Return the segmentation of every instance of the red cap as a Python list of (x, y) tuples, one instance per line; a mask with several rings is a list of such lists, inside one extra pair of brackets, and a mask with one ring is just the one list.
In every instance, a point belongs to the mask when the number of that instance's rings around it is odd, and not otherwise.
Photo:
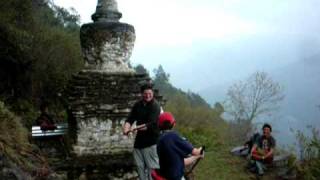
[(175, 120), (173, 116), (170, 112), (165, 112), (161, 113), (159, 117), (159, 121), (158, 123), (160, 128), (162, 128), (164, 123), (164, 122), (168, 122), (173, 125), (174, 125), (176, 121)]

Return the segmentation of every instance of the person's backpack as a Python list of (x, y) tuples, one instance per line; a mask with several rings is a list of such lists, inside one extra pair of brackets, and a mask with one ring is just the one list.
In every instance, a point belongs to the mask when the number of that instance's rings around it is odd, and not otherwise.
[(249, 153), (252, 148), (254, 144), (258, 139), (260, 136), (260, 134), (258, 133), (256, 133), (252, 136), (251, 136), (250, 140), (245, 143), (248, 147), (249, 151)]

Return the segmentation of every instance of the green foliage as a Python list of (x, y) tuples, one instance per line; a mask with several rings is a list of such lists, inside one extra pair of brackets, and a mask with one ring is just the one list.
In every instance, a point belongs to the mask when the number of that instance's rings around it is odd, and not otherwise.
[(35, 120), (39, 114), (37, 113), (39, 110), (33, 106), (32, 102), (26, 100), (20, 99), (18, 99), (15, 103), (11, 105), (10, 110), (14, 112), (21, 117), (23, 117), (24, 118), (19, 121), (28, 129), (31, 129), (32, 125), (34, 125)]
[(297, 166), (299, 176), (301, 179), (314, 180), (319, 179), (320, 177), (320, 131), (314, 128), (313, 127), (311, 131), (312, 133), (311, 137), (309, 137), (304, 134), (300, 131), (299, 130), (296, 132), (296, 136), (298, 141), (298, 145), (300, 149), (300, 157), (301, 163)]
[(44, 97), (50, 101), (57, 98), (57, 93), (62, 91), (68, 80), (72, 74), (82, 68), (83, 62), (81, 56), (79, 36), (79, 15), (74, 11), (70, 13), (66, 9), (55, 6), (51, 1), (37, 0), (38, 1), (27, 0), (22, 2), (15, 0), (1, 1), (0, 12), (0, 21), (1, 19), (0, 32), (0, 97), (6, 102), (13, 104), (19, 99), (32, 100), (33, 102), (37, 100), (41, 97)]
[(26, 84), (28, 83), (26, 76), (26, 71), (31, 69), (30, 63), (31, 59), (29, 53), (26, 52), (30, 50), (30, 43), (33, 35), (26, 31), (26, 28), (33, 24), (32, 15), (31, 1), (27, 1), (23, 3), (17, 0), (9, 0), (7, 1), (2, 1), (0, 7), (0, 51), (0, 92), (6, 96), (10, 95), (14, 93), (19, 94), (19, 96), (23, 96), (23, 93), (27, 92)]
[(60, 7), (54, 4), (52, 4), (53, 9), (55, 13), (55, 16), (59, 23), (63, 25), (65, 29), (66, 29), (70, 32), (78, 32), (79, 30), (80, 16), (74, 8), (72, 8), (71, 7), (70, 12), (66, 9), (62, 7)]
[(244, 160), (237, 157), (232, 156), (229, 152), (232, 141), (231, 137), (229, 133), (230, 125), (220, 117), (225, 111), (221, 103), (216, 103), (214, 107), (210, 107), (205, 100), (200, 97), (199, 95), (192, 92), (185, 92), (172, 86), (169, 81), (169, 73), (168, 75), (160, 65), (159, 68), (154, 70), (155, 76), (154, 78), (155, 88), (159, 90), (160, 94), (164, 96), (167, 101), (164, 110), (170, 112), (174, 115), (177, 122), (175, 128), (196, 147), (204, 145), (206, 146), (205, 158), (201, 161), (195, 171), (195, 179), (244, 179), (250, 179), (252, 175), (244, 171), (246, 163)]
[(207, 128), (195, 127), (191, 127), (179, 126), (178, 129), (179, 132), (189, 141), (195, 146), (193, 147), (198, 147), (205, 146), (206, 148), (206, 150), (213, 150), (219, 147), (223, 144), (223, 141), (221, 137), (220, 138), (217, 132), (214, 128)]
[(9, 159), (20, 167), (25, 171), (32, 172), (36, 171), (37, 168), (44, 165), (44, 159), (38, 155), (34, 154), (34, 147), (30, 144), (28, 138), (28, 130), (21, 124), (21, 119), (8, 110), (4, 105), (4, 103), (0, 101), (0, 154)]
[(160, 84), (158, 83), (165, 84), (169, 84), (169, 79), (170, 75), (164, 71), (163, 67), (160, 64), (158, 68), (153, 70), (153, 71), (155, 75), (154, 80), (155, 84)]
[(198, 167), (195, 168), (195, 179), (200, 180), (206, 180), (210, 179), (217, 180), (242, 180), (255, 179), (252, 174), (247, 173), (244, 169), (246, 164), (243, 159), (241, 159), (238, 157), (231, 156), (231, 155), (228, 151), (228, 147), (226, 146), (219, 146), (219, 149), (215, 149), (211, 151), (205, 153), (205, 158), (199, 162)]
[(155, 86), (155, 88), (159, 90), (164, 97), (169, 101), (173, 101), (176, 100), (180, 102), (182, 102), (178, 104), (185, 105), (195, 107), (204, 107), (209, 109), (210, 105), (199, 95), (190, 91), (189, 92), (185, 92), (181, 90), (174, 87), (169, 81), (169, 79), (170, 75), (164, 71), (163, 67), (160, 64), (158, 68), (153, 71), (155, 75), (153, 79)]
[(139, 64), (138, 65), (134, 67), (134, 70), (139, 74), (149, 74), (148, 70), (143, 66), (143, 65)]
[(3, 102), (0, 101), (0, 124), (1, 122), (0, 129), (0, 136), (3, 144), (1, 145), (3, 146), (6, 144), (18, 143), (19, 144), (24, 145), (28, 143), (27, 135), (28, 133), (27, 131), (22, 125), (19, 118), (17, 117), (12, 113), (5, 107)]
[(211, 108), (205, 100), (197, 94), (190, 91), (187, 93), (181, 90), (174, 87), (169, 81), (169, 74), (166, 73), (161, 65), (154, 71), (155, 75), (154, 80), (155, 88), (159, 90), (160, 94), (164, 96), (167, 101), (164, 110), (173, 113), (177, 122), (177, 126), (176, 126), (180, 133), (196, 146), (200, 146), (205, 145), (209, 149), (219, 146), (224, 143), (222, 135), (225, 132), (221, 131), (226, 128), (225, 126), (226, 124), (220, 116), (223, 112), (223, 107), (222, 109), (219, 105), (215, 106), (218, 108)]

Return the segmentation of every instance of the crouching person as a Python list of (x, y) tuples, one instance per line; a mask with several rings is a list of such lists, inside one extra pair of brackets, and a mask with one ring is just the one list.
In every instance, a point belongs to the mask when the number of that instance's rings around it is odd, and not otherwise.
[(167, 180), (179, 180), (184, 179), (184, 171), (185, 167), (191, 164), (198, 159), (204, 157), (201, 154), (201, 148), (195, 148), (188, 142), (180, 137), (177, 133), (172, 130), (176, 123), (174, 118), (171, 113), (167, 112), (163, 112), (159, 117), (159, 127), (162, 132), (158, 141), (157, 146), (157, 151), (159, 158), (160, 170), (157, 171), (160, 176)]
[(276, 143), (275, 139), (271, 136), (272, 128), (269, 124), (264, 124), (262, 129), (263, 131), (263, 135), (258, 138), (257, 139), (253, 146), (251, 150), (251, 154), (253, 169), (259, 176), (263, 176), (264, 172), (264, 169), (266, 169), (265, 165), (270, 164), (273, 162), (274, 150)]

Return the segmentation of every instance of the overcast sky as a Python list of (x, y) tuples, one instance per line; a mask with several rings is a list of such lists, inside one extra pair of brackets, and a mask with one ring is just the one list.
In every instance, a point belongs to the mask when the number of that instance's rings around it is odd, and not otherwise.
[[(303, 66), (304, 60), (310, 57), (320, 57), (320, 0), (118, 0), (118, 9), (123, 15), (121, 22), (129, 23), (135, 27), (137, 37), (131, 60), (133, 64), (143, 64), (150, 72), (160, 64), (164, 67), (165, 71), (170, 74), (170, 80), (173, 85), (186, 91), (191, 90), (200, 94), (210, 103), (224, 100), (227, 88), (234, 82), (245, 78), (255, 71), (265, 71), (269, 73), (275, 72), (284, 76), (282, 70), (288, 67), (299, 68), (293, 71), (287, 71), (293, 74), (300, 72), (299, 77), (293, 77), (289, 74), (287, 79), (279, 84), (288, 84), (288, 79), (298, 84), (294, 86), (288, 86), (285, 92), (291, 92), (291, 96), (294, 101), (290, 101), (290, 93), (284, 103), (288, 103), (285, 108), (290, 109), (281, 116), (290, 117), (278, 123), (273, 122), (276, 130), (287, 133), (281, 137), (287, 137), (290, 133), (288, 128), (304, 127), (308, 119), (314, 120), (305, 114), (315, 114), (318, 118), (319, 110), (314, 108), (319, 96), (309, 82), (318, 87), (318, 83), (308, 76), (300, 76), (304, 74)], [(54, 0), (55, 3), (66, 8), (74, 7), (81, 16), (81, 23), (91, 22), (91, 16), (95, 11), (97, 0)], [(300, 110), (301, 118), (294, 115), (295, 110), (291, 105), (296, 105)], [(296, 91), (297, 87), (301, 87), (302, 91), (299, 95)], [(303, 124), (294, 123), (304, 118)], [(307, 92), (308, 88), (314, 92)], [(313, 106), (307, 109), (307, 105)], [(306, 102), (308, 98), (312, 100)], [(298, 82), (307, 82), (302, 84)]]
[[(220, 84), (241, 78), (257, 70), (269, 70), (284, 66), (307, 56), (317, 53), (320, 45), (319, 34), (320, 0), (187, 0), (118, 0), (118, 9), (124, 15), (120, 21), (134, 25), (137, 37), (134, 51), (131, 60), (133, 64), (142, 64), (151, 71), (161, 63), (167, 72), (171, 74), (171, 81), (178, 87), (198, 91), (212, 84)], [(54, 0), (55, 3), (66, 8), (74, 7), (81, 16), (81, 23), (91, 22), (91, 16), (95, 10), (97, 1), (91, 0)]]

